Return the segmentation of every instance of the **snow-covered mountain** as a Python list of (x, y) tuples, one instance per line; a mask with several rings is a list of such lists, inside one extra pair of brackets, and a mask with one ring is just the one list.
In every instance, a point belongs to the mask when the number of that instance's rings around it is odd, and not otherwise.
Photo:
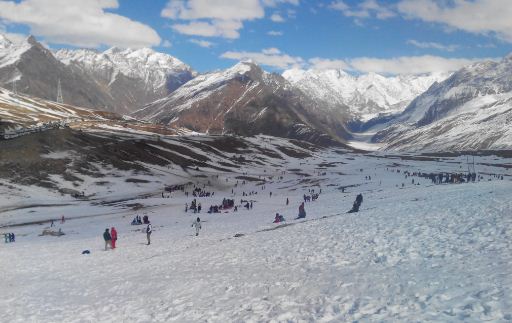
[(59, 79), (61, 82), (64, 102), (72, 105), (93, 108), (111, 107), (115, 110), (116, 103), (113, 97), (92, 78), (87, 75), (74, 70), (57, 60), (51, 51), (38, 42), (31, 36), (19, 43), (13, 43), (1, 35), (0, 46), (0, 86), (11, 89), (16, 88), (18, 92), (49, 100), (56, 100)]
[(428, 75), (403, 75), (388, 77), (373, 73), (356, 76), (351, 75), (341, 70), (313, 70), (292, 69), (284, 72), (283, 77), (315, 100), (322, 101), (325, 109), (331, 110), (346, 106), (353, 120), (366, 121), (382, 115), (399, 113), (417, 96), (425, 91), (434, 83), (445, 79), (450, 75), (441, 73)]
[(102, 84), (108, 87), (116, 98), (126, 90), (134, 91), (125, 104), (138, 107), (165, 96), (195, 76), (196, 74), (190, 67), (172, 56), (157, 52), (149, 48), (135, 49), (122, 49), (113, 47), (101, 53), (94, 50), (82, 49), (75, 50), (63, 49), (55, 52), (55, 56), (65, 64), (85, 72)]
[(150, 104), (135, 112), (134, 116), (150, 121), (175, 126), (184, 127), (195, 131), (214, 134), (225, 133), (233, 133), (241, 135), (252, 135), (261, 133), (278, 136), (303, 139), (315, 142), (335, 140), (342, 141), (347, 138), (347, 132), (341, 119), (333, 119), (330, 115), (317, 113), (318, 109), (315, 102), (296, 89), (280, 75), (266, 72), (256, 65), (250, 62), (241, 62), (229, 69), (200, 75), (179, 88), (167, 97)]
[(61, 80), (64, 102), (73, 105), (124, 113), (129, 113), (143, 105), (165, 96), (192, 78), (196, 74), (191, 68), (172, 56), (156, 52), (150, 49), (121, 49), (113, 48), (101, 53), (91, 50), (63, 50), (53, 53), (39, 42), (32, 36), (19, 43), (13, 43), (4, 36), (0, 35), (0, 86), (13, 89), (13, 81), (16, 81), (16, 89), (20, 92), (46, 99), (55, 100), (57, 95), (57, 83)]
[(491, 61), (480, 62), (461, 69), (446, 80), (433, 86), (427, 91), (413, 100), (406, 110), (393, 121), (393, 125), (380, 132), (374, 137), (374, 141), (385, 142), (388, 149), (419, 150), (508, 149), (512, 148), (512, 54), (499, 62)]

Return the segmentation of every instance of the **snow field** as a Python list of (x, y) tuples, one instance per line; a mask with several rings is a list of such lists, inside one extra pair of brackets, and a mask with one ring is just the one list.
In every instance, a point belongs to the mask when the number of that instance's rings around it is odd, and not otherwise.
[[(512, 320), (512, 245), (512, 203), (509, 198), (512, 191), (511, 179), (485, 181), (469, 184), (431, 185), (429, 180), (419, 179), (421, 185), (413, 186), (400, 174), (389, 171), (396, 162), (401, 170), (459, 171), (463, 158), (454, 158), (439, 162), (419, 161), (332, 154), (298, 161), (289, 160), (283, 167), (290, 169), (296, 167), (312, 175), (310, 180), (320, 180), (322, 192), (318, 201), (306, 204), (307, 220), (295, 221), (299, 201), (309, 188), (319, 189), (303, 183), (307, 179), (288, 171), (283, 181), (273, 180), (264, 191), (251, 183), (235, 188), (238, 203), (243, 191), (257, 191), (252, 212), (241, 209), (238, 213), (198, 214), (204, 222), (200, 235), (196, 238), (190, 225), (197, 215), (184, 213), (184, 204), (193, 200), (174, 193), (171, 199), (152, 198), (130, 201), (144, 203), (149, 208), (136, 212), (104, 205), (106, 215), (72, 220), (60, 225), (67, 235), (60, 237), (37, 237), (44, 226), (29, 226), (13, 229), (18, 233), (18, 242), (0, 246), (1, 290), (8, 291), (0, 300), (2, 319), (15, 322), (77, 322), (122, 320), (128, 322), (234, 322), (459, 321), (472, 322)], [(147, 212), (153, 224), (152, 246), (145, 246), (144, 226), (129, 226), (133, 215)], [(119, 232), (118, 249), (103, 252), (102, 231), (114, 225)], [(216, 192), (213, 198), (197, 198), (204, 210), (232, 194), (230, 189)], [(360, 213), (346, 214), (358, 192), (363, 192), (364, 199)], [(316, 175), (318, 164), (324, 162), (345, 162), (323, 171), (326, 175)], [(276, 211), (285, 215), (287, 227), (271, 223)], [(40, 209), (33, 216), (45, 217), (60, 210), (56, 207)], [(499, 168), (478, 166), (481, 172), (498, 172)], [(235, 174), (222, 174), (220, 182), (225, 178), (233, 185)], [(88, 205), (75, 206), (76, 212), (86, 212)], [(344, 194), (334, 185), (349, 186)], [(481, 157), (482, 162), (497, 161), (492, 157)], [(90, 255), (80, 255), (84, 249), (92, 250)], [(276, 170), (268, 170), (267, 176), (278, 174)], [(261, 170), (255, 169), (249, 175), (257, 175)], [(285, 205), (286, 196), (290, 198), (290, 206)], [(363, 179), (369, 173), (373, 180)], [(234, 239), (236, 233), (245, 235)]]

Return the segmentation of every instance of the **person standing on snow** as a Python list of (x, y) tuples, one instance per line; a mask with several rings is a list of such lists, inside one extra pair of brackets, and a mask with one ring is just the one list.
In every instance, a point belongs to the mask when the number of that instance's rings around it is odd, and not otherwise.
[(111, 236), (111, 239), (112, 249), (115, 249), (116, 247), (117, 236), (117, 232), (115, 228), (116, 227), (112, 227), (110, 232)]
[(150, 245), (150, 238), (152, 231), (152, 227), (151, 222), (148, 222), (146, 229), (147, 237), (147, 245)]
[(193, 222), (192, 227), (195, 227), (196, 232), (196, 236), (200, 235), (199, 234), (199, 232), (201, 228), (201, 221), (199, 217), (198, 217), (194, 223)]
[(108, 246), (110, 246), (112, 249), (112, 238), (109, 232), (109, 229), (107, 228), (104, 233), (103, 236), (103, 237), (105, 241), (105, 251), (106, 251)]

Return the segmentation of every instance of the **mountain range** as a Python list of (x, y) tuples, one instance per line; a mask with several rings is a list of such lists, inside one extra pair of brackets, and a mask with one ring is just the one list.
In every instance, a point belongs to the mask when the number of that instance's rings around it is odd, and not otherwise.
[(388, 77), (373, 73), (356, 76), (351, 75), (340, 69), (318, 70), (312, 69), (308, 70), (296, 69), (289, 69), (282, 74), (285, 79), (311, 97), (318, 101), (322, 101), (326, 110), (337, 109), (341, 106), (346, 106), (353, 121), (368, 121), (377, 117), (402, 112), (413, 99), (428, 89), (433, 83), (442, 81), (447, 78), (450, 74), (442, 73), (423, 75), (403, 75)]
[(53, 52), (38, 42), (32, 36), (19, 43), (13, 43), (4, 36), (0, 36), (0, 86), (12, 88), (15, 81), (17, 91), (49, 100), (56, 100), (59, 79), (61, 83), (64, 102), (72, 105), (128, 114), (145, 104), (165, 96), (195, 76), (195, 72), (191, 68), (172, 56), (156, 52), (149, 48), (135, 50), (112, 48), (102, 53), (91, 50), (61, 50)]
[(404, 111), (389, 122), (389, 126), (376, 134), (373, 141), (385, 144), (385, 148), (411, 151), (420, 150), (468, 150), (491, 149), (512, 149), (512, 55), (508, 55), (500, 61), (483, 61), (463, 68), (452, 75), (444, 81), (433, 85), (425, 92), (413, 100)]
[(133, 114), (136, 118), (168, 125), (188, 128), (198, 132), (212, 134), (233, 133), (241, 135), (249, 135), (264, 134), (305, 140), (318, 143), (343, 142), (350, 136), (341, 118), (329, 118), (329, 115), (316, 113), (316, 103), (292, 86), (281, 75), (267, 72), (252, 62), (242, 62), (226, 70), (199, 75), (165, 98), (147, 105)]
[(289, 69), (281, 74), (267, 72), (253, 62), (241, 62), (228, 69), (199, 74), (177, 58), (147, 48), (137, 49), (111, 48), (102, 52), (86, 49), (52, 51), (31, 37), (20, 43), (14, 43), (0, 35), (0, 86), (14, 89), (29, 96), (55, 101), (60, 80), (65, 104), (128, 115), (141, 121), (183, 131), (211, 134), (234, 134), (246, 136), (261, 134), (298, 139), (327, 145), (348, 143), (364, 131), (371, 140), (390, 150), (510, 149), (512, 145), (510, 130), (512, 87), (512, 56), (505, 57), (501, 62), (485, 61), (468, 66), (451, 74), (408, 75), (386, 76), (375, 74), (351, 75), (342, 70)]

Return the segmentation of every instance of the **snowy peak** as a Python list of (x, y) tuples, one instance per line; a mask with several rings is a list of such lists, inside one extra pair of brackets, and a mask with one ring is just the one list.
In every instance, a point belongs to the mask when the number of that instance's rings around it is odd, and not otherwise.
[(335, 109), (341, 106), (347, 106), (354, 119), (366, 121), (379, 115), (401, 112), (410, 101), (423, 92), (435, 82), (445, 79), (448, 75), (444, 74), (437, 74), (417, 76), (404, 76), (386, 77), (375, 73), (371, 73), (358, 76), (353, 76), (340, 69), (320, 70), (312, 69), (308, 70), (292, 69), (284, 72), (282, 76), (295, 86), (316, 100), (325, 101), (327, 109)]
[[(187, 65), (178, 59), (170, 55), (160, 53), (148, 48), (136, 49), (125, 49), (114, 47), (102, 53), (92, 50), (85, 49), (71, 50), (60, 50), (55, 53), (56, 57), (64, 63), (68, 65), (73, 64), (80, 66), (90, 72), (102, 75), (109, 74), (112, 78), (107, 83), (113, 83), (116, 77), (121, 74), (129, 78), (141, 80), (147, 87), (155, 91), (165, 88), (168, 84), (169, 78), (178, 78), (180, 85), (187, 81), (195, 75), (195, 72)], [(177, 85), (173, 84), (172, 91)]]
[(0, 50), (3, 49), (5, 49), (11, 47), (13, 43), (4, 35), (2, 34), (0, 34)]
[(197, 132), (213, 134), (231, 133), (244, 136), (248, 135), (265, 134), (305, 140), (317, 143), (340, 143), (345, 132), (343, 126), (339, 123), (332, 127), (324, 122), (324, 116), (317, 113), (311, 113), (314, 109), (314, 103), (294, 88), (280, 75), (266, 72), (253, 62), (242, 61), (227, 69), (199, 75), (182, 86), (165, 98), (147, 105), (135, 112), (134, 116), (144, 120), (174, 127), (185, 128)]
[(387, 149), (408, 150), (433, 150), (437, 151), (456, 150), (510, 149), (512, 141), (512, 131), (510, 125), (512, 118), (512, 61), (508, 55), (499, 62), (487, 61), (476, 63), (461, 69), (444, 81), (433, 85), (425, 92), (412, 101), (403, 113), (393, 120), (390, 126), (377, 134), (373, 140), (385, 143)]
[(192, 71), (192, 68), (173, 56), (157, 52), (149, 48), (133, 49), (129, 49), (111, 48), (103, 53), (114, 62), (115, 62), (117, 67), (127, 74), (137, 74), (142, 69), (153, 69), (173, 72), (174, 71)]
[(444, 81), (433, 86), (427, 91), (418, 97), (409, 105), (400, 118), (400, 121), (412, 124), (417, 123), (421, 125), (427, 124), (438, 119), (462, 112), (461, 108), (471, 101), (482, 97), (486, 97), (492, 101), (492, 97), (498, 96), (508, 93), (512, 93), (512, 61), (509, 56), (503, 58), (500, 62), (490, 61), (479, 62), (463, 68)]
[[(24, 41), (17, 43), (12, 42), (5, 35), (0, 35), (0, 69), (8, 66), (12, 66), (21, 60), (23, 55), (28, 51), (34, 48), (40, 49), (44, 49), (42, 52), (47, 56), (49, 53), (42, 45), (37, 42), (33, 36), (27, 37)], [(5, 78), (0, 77), (0, 81)]]

